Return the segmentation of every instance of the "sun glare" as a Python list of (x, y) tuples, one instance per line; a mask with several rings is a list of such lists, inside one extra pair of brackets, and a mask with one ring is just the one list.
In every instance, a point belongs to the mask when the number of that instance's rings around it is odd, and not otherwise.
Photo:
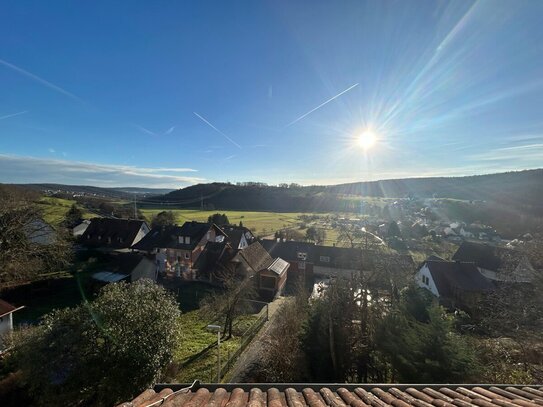
[(365, 150), (372, 148), (375, 144), (377, 140), (377, 135), (371, 130), (366, 130), (364, 131), (358, 135), (357, 140), (357, 144)]

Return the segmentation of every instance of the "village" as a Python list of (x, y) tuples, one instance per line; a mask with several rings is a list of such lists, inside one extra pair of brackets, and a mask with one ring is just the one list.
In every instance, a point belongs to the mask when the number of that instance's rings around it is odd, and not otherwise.
[[(358, 214), (299, 214), (288, 227), (275, 230), (244, 227), (243, 220), (231, 225), (226, 215), (210, 211), (207, 221), (187, 220), (179, 224), (175, 222), (175, 211), (155, 211), (151, 221), (103, 216), (72, 222), (70, 241), (80, 268), (71, 274), (77, 279), (82, 296), (69, 294), (67, 303), (51, 299), (63, 293), (58, 291), (56, 279), (41, 281), (36, 286), (35, 299), (26, 304), (18, 288), (3, 290), (0, 331), (5, 334), (22, 324), (35, 324), (43, 314), (58, 306), (71, 306), (92, 298), (101, 287), (121, 282), (131, 283), (149, 279), (174, 294), (194, 332), (187, 340), (186, 346), (179, 345), (178, 372), (169, 379), (184, 383), (196, 377), (209, 381), (236, 379), (251, 380), (243, 371), (259, 361), (249, 359), (253, 348), (261, 346), (262, 337), (274, 324), (274, 315), (287, 299), (296, 297), (302, 286), (308, 301), (319, 297), (330, 285), (359, 274), (368, 276), (375, 272), (397, 276), (405, 286), (414, 285), (429, 292), (436, 302), (452, 313), (460, 311), (472, 315), (480, 311), (477, 304), (491, 292), (511, 286), (531, 285), (537, 278), (538, 271), (526, 251), (519, 249), (534, 238), (529, 233), (512, 239), (501, 238), (492, 226), (439, 218), (440, 200), (419, 201), (405, 198), (389, 202), (383, 207), (362, 204)], [(248, 280), (255, 290), (240, 289), (235, 307), (240, 309), (230, 322), (224, 322), (222, 313), (203, 317), (199, 310), (205, 297), (216, 295), (232, 284), (241, 286)], [(41, 220), (33, 222), (27, 238), (36, 245), (48, 245), (56, 240), (57, 228)], [(222, 345), (223, 361), (217, 376), (216, 358), (222, 349), (214, 349), (216, 341), (209, 326), (216, 326), (226, 340)], [(369, 290), (383, 290), (377, 282), (370, 284)], [(391, 294), (384, 290), (384, 297), (387, 302)]]

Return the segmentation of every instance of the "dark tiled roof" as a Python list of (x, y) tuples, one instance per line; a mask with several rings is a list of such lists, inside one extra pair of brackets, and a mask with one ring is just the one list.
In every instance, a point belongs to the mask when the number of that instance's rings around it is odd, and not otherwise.
[(497, 271), (503, 268), (514, 268), (520, 261), (522, 254), (515, 250), (488, 244), (464, 241), (453, 256), (453, 260), (457, 260), (467, 262), (474, 262), (477, 266), (488, 270)]
[(311, 243), (304, 242), (290, 241), (278, 242), (274, 240), (262, 240), (261, 243), (269, 252), (274, 257), (280, 257), (288, 261), (301, 261), (298, 257), (298, 253), (307, 253), (307, 262), (313, 263), (317, 266), (345, 269), (370, 270), (374, 268), (376, 262), (383, 260), (388, 260), (392, 265), (401, 266), (405, 268), (413, 268), (413, 262), (411, 257), (406, 255), (394, 255), (379, 253), (369, 250), (365, 250), (358, 248), (349, 248), (333, 246), (322, 246)]
[(145, 257), (139, 253), (120, 253), (118, 254), (112, 254), (105, 258), (105, 264), (102, 271), (110, 272), (128, 275), (132, 272), (141, 261)]
[(534, 407), (543, 405), (543, 388), (539, 386), (439, 385), (352, 385), (333, 384), (327, 385), (313, 384), (307, 385), (295, 384), (261, 384), (245, 385), (234, 384), (230, 385), (198, 385), (191, 389), (178, 384), (170, 387), (156, 386), (156, 390), (147, 390), (131, 402), (119, 405), (125, 407), (169, 406), (186, 407), (198, 406), (233, 407), (349, 407), (433, 407)]
[(84, 233), (80, 239), (81, 243), (91, 246), (118, 248), (128, 248), (133, 242), (141, 228), (146, 223), (141, 220), (118, 219), (110, 218), (93, 218)]
[(440, 261), (430, 260), (426, 262), (438, 291), (443, 297), (452, 296), (455, 288), (463, 291), (478, 292), (486, 291), (490, 290), (494, 287), (491, 281), (490, 281), (480, 273), (477, 267), (474, 263)]
[(221, 242), (207, 242), (202, 252), (198, 257), (193, 267), (199, 271), (199, 273), (207, 274), (213, 272), (216, 268), (218, 264), (224, 261), (228, 258), (232, 258), (226, 252), (227, 245), (227, 241)]
[(225, 233), (230, 244), (234, 250), (238, 248), (243, 235), (244, 235), (248, 244), (250, 244), (254, 238), (253, 234), (251, 232), (248, 228), (232, 225), (228, 225), (220, 227)]
[(238, 253), (254, 271), (257, 272), (264, 269), (272, 263), (273, 259), (263, 246), (258, 241), (251, 244), (246, 248)]
[[(193, 250), (199, 242), (212, 227), (214, 227), (219, 230), (216, 226), (206, 223), (191, 221), (193, 222), (186, 222), (181, 226), (174, 225), (168, 226), (155, 227), (142, 239), (133, 246), (134, 249), (150, 251), (156, 248), (164, 248), (188, 250)], [(179, 242), (179, 237), (189, 237), (190, 239), (188, 244)]]
[(306, 253), (306, 262), (313, 262), (314, 260), (315, 245), (312, 243), (293, 241), (282, 241), (278, 242), (277, 240), (261, 240), (261, 243), (270, 254), (273, 257), (280, 257), (288, 261), (298, 261), (303, 260), (298, 257), (298, 253)]

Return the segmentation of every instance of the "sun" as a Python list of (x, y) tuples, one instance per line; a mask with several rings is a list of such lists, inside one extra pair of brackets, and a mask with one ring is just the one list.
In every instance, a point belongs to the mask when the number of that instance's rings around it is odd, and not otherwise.
[(371, 130), (364, 130), (363, 132), (358, 135), (356, 140), (358, 145), (364, 149), (365, 150), (367, 150), (371, 148), (375, 145), (377, 141), (377, 137), (376, 133)]

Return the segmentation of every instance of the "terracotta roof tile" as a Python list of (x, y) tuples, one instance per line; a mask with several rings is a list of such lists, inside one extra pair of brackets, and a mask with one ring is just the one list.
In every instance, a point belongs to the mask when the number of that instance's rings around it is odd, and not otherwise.
[(168, 407), (201, 407), (205, 405), (215, 407), (370, 407), (408, 407), (412, 406), (419, 407), (534, 407), (543, 405), (543, 392), (540, 387), (522, 386), (453, 385), (440, 386), (436, 385), (360, 385), (274, 384), (236, 384), (234, 385), (197, 385), (194, 389), (182, 388), (183, 385), (172, 385), (171, 389), (163, 385), (157, 387), (158, 393), (153, 390), (147, 390), (131, 402), (119, 405), (125, 407), (146, 407), (150, 405)]

